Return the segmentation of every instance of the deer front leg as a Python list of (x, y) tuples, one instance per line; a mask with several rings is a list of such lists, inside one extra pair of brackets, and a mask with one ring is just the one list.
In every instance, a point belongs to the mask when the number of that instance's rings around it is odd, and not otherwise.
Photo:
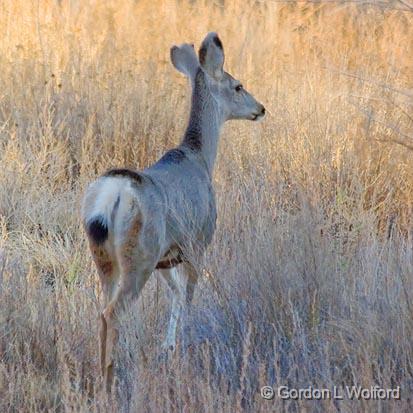
[(192, 303), (193, 298), (195, 290), (198, 280), (198, 273), (196, 269), (192, 264), (188, 262), (184, 262), (183, 265), (183, 270), (186, 275), (187, 279), (187, 281), (185, 295), (186, 304), (189, 305)]
[(194, 289), (197, 281), (196, 273), (193, 267), (189, 264), (184, 263), (181, 267), (179, 272), (176, 266), (175, 268), (160, 270), (163, 278), (167, 283), (172, 295), (172, 302), (171, 313), (166, 336), (162, 346), (163, 349), (168, 350), (168, 349), (173, 350), (176, 346), (176, 337), (177, 327), (182, 314), (182, 310), (185, 304), (189, 304), (192, 301)]
[(176, 267), (173, 268), (160, 270), (162, 277), (166, 282), (172, 297), (172, 305), (170, 318), (165, 339), (162, 344), (162, 348), (166, 350), (174, 350), (176, 343), (176, 335), (177, 325), (180, 318), (184, 301), (187, 279), (185, 274), (180, 274)]

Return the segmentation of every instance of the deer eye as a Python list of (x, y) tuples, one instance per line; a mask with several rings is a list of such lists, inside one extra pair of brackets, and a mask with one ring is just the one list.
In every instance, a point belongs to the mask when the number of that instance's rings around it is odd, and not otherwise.
[(237, 85), (235, 88), (236, 91), (239, 92), (243, 89), (243, 86), (241, 85)]

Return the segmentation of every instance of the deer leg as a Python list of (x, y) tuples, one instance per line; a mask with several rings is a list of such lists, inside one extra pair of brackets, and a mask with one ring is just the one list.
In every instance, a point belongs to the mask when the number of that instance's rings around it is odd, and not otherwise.
[[(100, 316), (100, 358), (102, 378), (105, 376), (106, 356), (107, 332), (108, 334), (107, 322), (103, 311)], [(112, 277), (109, 283), (107, 279), (105, 284), (102, 282), (104, 293), (104, 309), (106, 309), (109, 303), (113, 298), (117, 285), (119, 282), (119, 277)]]
[(188, 262), (184, 262), (183, 265), (183, 270), (187, 277), (187, 280), (185, 296), (186, 304), (189, 305), (191, 304), (193, 299), (194, 293), (198, 280), (198, 273), (196, 269), (192, 264)]
[(176, 344), (176, 333), (178, 321), (179, 321), (184, 303), (187, 280), (186, 274), (179, 273), (176, 267), (173, 268), (160, 270), (162, 277), (166, 282), (172, 295), (172, 302), (171, 313), (166, 336), (161, 348), (168, 349), (174, 349)]
[(106, 327), (106, 338), (104, 360), (104, 378), (108, 391), (110, 391), (113, 381), (114, 374), (113, 370), (114, 366), (113, 353), (118, 340), (118, 317), (120, 312), (124, 310), (128, 302), (138, 298), (141, 291), (153, 270), (153, 267), (148, 267), (137, 264), (136, 268), (142, 267), (135, 271), (128, 272), (121, 275), (120, 282), (115, 292), (113, 297), (103, 312), (103, 317)]
[[(101, 245), (97, 245), (90, 239), (90, 245), (92, 256), (97, 268), (103, 294), (103, 308), (107, 308), (106, 307), (112, 298), (117, 285), (119, 281), (119, 272), (113, 254), (110, 254), (105, 246)], [(99, 346), (100, 352), (100, 360), (102, 376), (104, 375), (105, 368), (106, 348), (107, 326), (103, 313), (100, 316)]]

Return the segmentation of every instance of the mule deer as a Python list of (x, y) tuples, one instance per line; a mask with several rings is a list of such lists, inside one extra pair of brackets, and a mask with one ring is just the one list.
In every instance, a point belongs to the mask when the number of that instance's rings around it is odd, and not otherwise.
[[(174, 347), (177, 324), (183, 304), (191, 302), (197, 281), (198, 272), (188, 258), (188, 250), (201, 254), (210, 243), (215, 229), (216, 211), (212, 177), (221, 126), (226, 120), (233, 119), (257, 120), (264, 116), (266, 110), (242, 86), (240, 82), (223, 70), (224, 53), (221, 41), (216, 33), (209, 33), (203, 41), (197, 58), (193, 45), (187, 44), (172, 47), (170, 53), (172, 64), (192, 81), (192, 98), (189, 122), (181, 144), (174, 149), (168, 151), (158, 162), (141, 172), (125, 169), (111, 169), (89, 186), (84, 197), (82, 212), (82, 217), (94, 261), (97, 267), (104, 296), (104, 308), (101, 318), (100, 346), (102, 374), (109, 389), (113, 378), (113, 351), (118, 335), (117, 315), (124, 306), (127, 299), (137, 298), (149, 277), (158, 268), (172, 291), (172, 310), (164, 347)], [(178, 273), (176, 268), (179, 263), (183, 269)]]

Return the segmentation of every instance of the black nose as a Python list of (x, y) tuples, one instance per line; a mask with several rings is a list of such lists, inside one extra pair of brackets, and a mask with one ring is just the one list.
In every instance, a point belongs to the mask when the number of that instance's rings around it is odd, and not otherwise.
[(261, 114), (264, 115), (266, 111), (264, 106), (262, 106)]

